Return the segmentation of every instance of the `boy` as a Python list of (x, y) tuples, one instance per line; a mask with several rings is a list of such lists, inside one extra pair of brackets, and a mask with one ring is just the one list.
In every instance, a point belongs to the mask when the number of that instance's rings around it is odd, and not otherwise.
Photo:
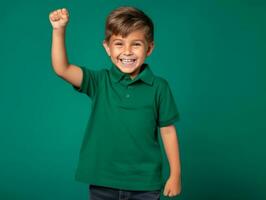
[(150, 18), (141, 10), (131, 7), (120, 7), (110, 13), (106, 21), (105, 37), (103, 45), (112, 62), (111, 69), (94, 70), (68, 63), (65, 47), (65, 30), (70, 16), (66, 8), (55, 10), (48, 15), (53, 28), (52, 39), (52, 66), (57, 75), (71, 84), (76, 91), (86, 94), (92, 101), (91, 115), (87, 125), (80, 151), (79, 161), (75, 178), (79, 181), (90, 184), (90, 199), (101, 200), (113, 199), (152, 200), (159, 199), (163, 183), (162, 178), (162, 159), (158, 137), (158, 126), (170, 166), (170, 175), (164, 186), (164, 195), (171, 197), (177, 195), (181, 192), (181, 177), (178, 141), (175, 127), (173, 123), (178, 119), (178, 114), (174, 99), (167, 81), (160, 77), (153, 74), (148, 64), (144, 63), (146, 57), (152, 53), (154, 47), (153, 36), (153, 24)]

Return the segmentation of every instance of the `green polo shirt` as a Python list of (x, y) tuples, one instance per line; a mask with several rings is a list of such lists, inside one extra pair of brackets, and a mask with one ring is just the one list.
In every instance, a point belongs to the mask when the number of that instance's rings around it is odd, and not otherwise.
[(162, 189), (163, 185), (162, 168), (162, 156), (158, 139), (159, 127), (167, 126), (173, 124), (178, 118), (178, 111), (174, 99), (167, 81), (159, 76), (155, 76), (147, 64), (143, 64), (140, 73), (132, 80), (128, 74), (124, 74), (113, 64), (110, 69), (93, 70), (81, 66), (83, 77), (82, 83), (80, 88), (73, 86), (76, 91), (86, 94), (91, 100), (91, 113), (86, 127), (84, 136), (80, 151), (79, 160), (76, 172), (75, 179), (85, 183), (128, 190), (153, 190)]

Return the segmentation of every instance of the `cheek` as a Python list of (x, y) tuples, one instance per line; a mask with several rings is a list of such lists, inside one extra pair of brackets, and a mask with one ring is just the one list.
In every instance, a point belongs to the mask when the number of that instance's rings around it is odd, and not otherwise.
[(110, 53), (112, 57), (117, 57), (119, 55), (119, 51), (117, 49), (114, 49), (110, 50)]
[(140, 58), (142, 58), (146, 56), (146, 52), (144, 50), (140, 50), (136, 52), (136, 55)]

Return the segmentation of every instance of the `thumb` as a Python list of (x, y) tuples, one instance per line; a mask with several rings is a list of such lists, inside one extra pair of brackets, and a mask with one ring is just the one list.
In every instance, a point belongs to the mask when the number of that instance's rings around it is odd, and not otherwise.
[(66, 8), (63, 8), (61, 11), (63, 19), (64, 18), (65, 18), (69, 16), (69, 14)]
[(163, 191), (164, 196), (168, 196), (170, 191), (169, 190), (166, 186), (164, 189), (164, 193)]

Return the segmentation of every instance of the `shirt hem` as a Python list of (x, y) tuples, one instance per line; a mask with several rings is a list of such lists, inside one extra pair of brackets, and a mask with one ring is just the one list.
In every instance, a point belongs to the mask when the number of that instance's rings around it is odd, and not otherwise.
[(76, 181), (88, 184), (96, 185), (118, 189), (125, 190), (139, 190), (137, 191), (161, 190), (163, 185), (163, 182), (155, 184), (141, 184), (141, 181), (140, 181), (135, 184), (130, 183), (126, 182), (118, 181), (104, 179), (100, 180), (98, 179), (80, 177), (76, 175), (75, 178)]

